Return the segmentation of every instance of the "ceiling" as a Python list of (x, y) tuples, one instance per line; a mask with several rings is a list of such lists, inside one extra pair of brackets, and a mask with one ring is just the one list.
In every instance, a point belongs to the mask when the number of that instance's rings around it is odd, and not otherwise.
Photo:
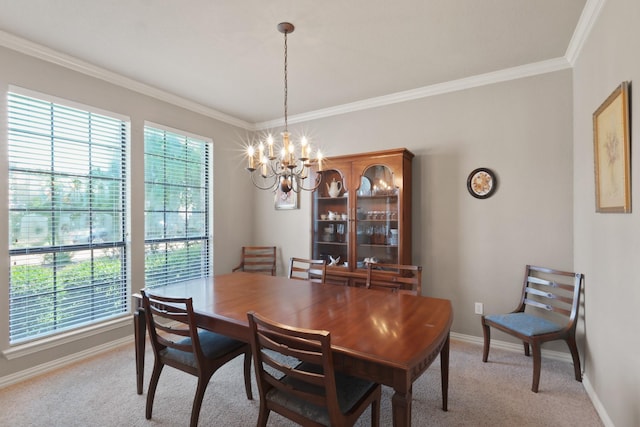
[(288, 37), (288, 113), (290, 117), (512, 68), (565, 57), (587, 0), (381, 0), (121, 0), (101, 1), (71, 0), (0, 0), (0, 31), (48, 48), (70, 57), (195, 103), (252, 125), (280, 119), (283, 115), (284, 81), (284, 37), (276, 29), (278, 22), (289, 21), (297, 28)]

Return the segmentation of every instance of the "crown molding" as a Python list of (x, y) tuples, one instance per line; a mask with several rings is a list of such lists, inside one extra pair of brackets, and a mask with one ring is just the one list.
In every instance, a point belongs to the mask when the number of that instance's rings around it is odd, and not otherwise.
[[(567, 50), (565, 56), (437, 84), (353, 102), (290, 116), (287, 121), (291, 124), (299, 123), (415, 100), (468, 89), (567, 69), (572, 67), (606, 0), (588, 0), (584, 8)], [(26, 40), (0, 30), (0, 45), (20, 52), (129, 89), (249, 131), (257, 131), (284, 126), (284, 118), (255, 123), (250, 123), (192, 101), (139, 82), (38, 44)]]
[(254, 125), (250, 123), (186, 99), (107, 70), (49, 48), (0, 30), (0, 45), (25, 54), (102, 80), (134, 91), (214, 119), (235, 126), (249, 130), (254, 130)]
[[(517, 79), (563, 70), (572, 67), (564, 57), (552, 59), (469, 77), (410, 90), (372, 98), (291, 116), (287, 119), (289, 123), (298, 123), (379, 107), (390, 105), (453, 92)], [(255, 126), (256, 130), (268, 129), (284, 125), (284, 121), (280, 119), (256, 123)]]
[(578, 56), (600, 13), (606, 2), (606, 0), (587, 0), (565, 54), (565, 57), (572, 67), (574, 66)]

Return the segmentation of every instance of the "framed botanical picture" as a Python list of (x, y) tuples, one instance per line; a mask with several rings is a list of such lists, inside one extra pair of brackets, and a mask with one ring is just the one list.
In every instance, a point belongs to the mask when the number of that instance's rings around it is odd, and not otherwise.
[(299, 193), (292, 190), (288, 192), (283, 192), (279, 186), (278, 186), (275, 193), (275, 199), (274, 203), (276, 211), (277, 210), (294, 209), (298, 209), (299, 205)]
[(596, 212), (617, 212), (626, 213), (631, 212), (630, 171), (629, 95), (629, 83), (623, 81), (593, 114)]

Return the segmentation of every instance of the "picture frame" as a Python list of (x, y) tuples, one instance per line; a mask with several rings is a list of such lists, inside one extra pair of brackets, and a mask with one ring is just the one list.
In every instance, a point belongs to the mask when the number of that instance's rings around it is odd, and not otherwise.
[(622, 82), (606, 99), (593, 114), (594, 155), (596, 212), (603, 213), (631, 213), (630, 157), (629, 100), (629, 82)]
[(482, 167), (473, 170), (469, 175), (467, 179), (467, 189), (472, 196), (479, 199), (485, 199), (491, 197), (495, 192), (497, 188), (497, 181), (495, 173), (489, 168)]
[(279, 185), (275, 192), (274, 201), (274, 205), (276, 210), (282, 210), (299, 209), (299, 193), (292, 190), (288, 192), (283, 192)]

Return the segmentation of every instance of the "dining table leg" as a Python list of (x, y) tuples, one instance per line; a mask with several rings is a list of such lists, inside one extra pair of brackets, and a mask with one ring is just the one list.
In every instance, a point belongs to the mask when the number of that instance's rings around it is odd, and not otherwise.
[(406, 427), (411, 426), (411, 412), (412, 390), (412, 386), (410, 385), (408, 390), (403, 392), (395, 388), (395, 392), (392, 397), (392, 404), (393, 426), (396, 427)]
[[(394, 393), (392, 397), (393, 427), (404, 427), (411, 426), (412, 392), (412, 384), (405, 384), (394, 386)], [(441, 369), (441, 377), (442, 399), (443, 404), (442, 409), (448, 412), (448, 391), (450, 344), (450, 335), (448, 334), (440, 349)]]
[(133, 316), (134, 326), (135, 359), (136, 367), (136, 374), (137, 394), (143, 394), (144, 365), (146, 330), (146, 322), (144, 310), (142, 307), (138, 307), (134, 312)]
[(441, 380), (442, 394), (443, 404), (442, 408), (444, 411), (448, 411), (448, 391), (449, 369), (449, 362), (450, 340), (450, 335), (447, 333), (447, 337), (443, 346), (440, 353), (441, 365)]

